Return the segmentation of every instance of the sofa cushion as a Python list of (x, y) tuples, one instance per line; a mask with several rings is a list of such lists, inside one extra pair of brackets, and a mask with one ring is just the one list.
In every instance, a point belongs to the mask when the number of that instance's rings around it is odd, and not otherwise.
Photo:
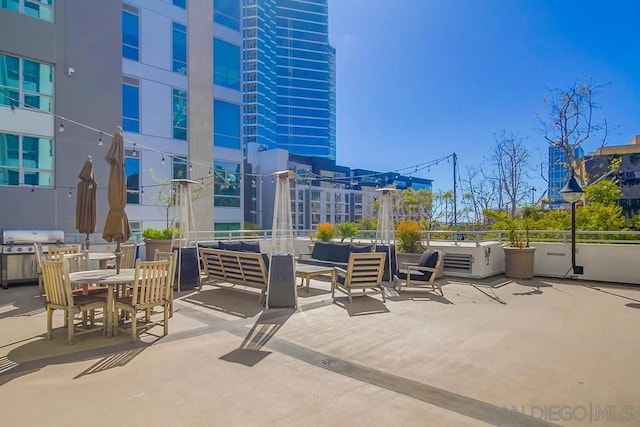
[(329, 260), (330, 247), (331, 243), (327, 242), (322, 242), (319, 241), (315, 242), (311, 257), (314, 259), (319, 260), (325, 261)]
[(428, 249), (423, 252), (423, 253), (418, 263), (419, 266), (424, 267), (428, 267), (433, 268), (436, 266), (438, 259), (438, 252), (432, 249)]
[(368, 244), (352, 244), (354, 243), (350, 244), (350, 253), (367, 253), (371, 252), (372, 248), (372, 245)]
[(219, 249), (218, 242), (206, 242), (204, 243), (198, 243), (198, 246), (202, 248), (213, 249)]
[(350, 251), (350, 244), (340, 243), (331, 243), (329, 251), (328, 261), (343, 263), (348, 263), (349, 259)]
[(218, 245), (221, 250), (241, 251), (242, 249), (242, 242), (240, 241), (219, 241)]
[(257, 241), (242, 241), (241, 244), (241, 250), (247, 252), (261, 253), (259, 242)]

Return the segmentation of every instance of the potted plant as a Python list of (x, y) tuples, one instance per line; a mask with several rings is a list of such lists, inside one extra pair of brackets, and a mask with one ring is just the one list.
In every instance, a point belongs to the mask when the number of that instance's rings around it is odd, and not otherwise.
[(156, 249), (163, 251), (171, 251), (171, 245), (174, 229), (172, 228), (159, 229), (151, 228), (144, 228), (142, 235), (145, 244), (146, 260), (153, 260)]
[(328, 222), (324, 222), (317, 225), (315, 236), (319, 241), (328, 242), (332, 240), (336, 234), (336, 227), (332, 224)]
[[(520, 212), (520, 218), (511, 216), (503, 212), (492, 212), (488, 216), (498, 220), (494, 223), (492, 228), (506, 228), (508, 231), (509, 245), (503, 247), (505, 256), (505, 275), (510, 278), (521, 279), (531, 279), (534, 275), (534, 267), (535, 247), (530, 246), (529, 235), (530, 221), (535, 218), (537, 211), (534, 207), (523, 207)], [(524, 242), (516, 232), (518, 225), (522, 225), (525, 230), (525, 238)]]
[(421, 255), (425, 248), (422, 243), (422, 230), (418, 222), (414, 220), (401, 220), (397, 222), (395, 229), (396, 233), (396, 241), (398, 246), (396, 256), (399, 266), (403, 263), (417, 263)]
[(351, 242), (356, 235), (358, 231), (358, 227), (355, 223), (349, 222), (344, 222), (336, 225), (335, 228), (337, 233), (341, 238), (340, 242), (344, 242), (345, 238), (349, 238)]

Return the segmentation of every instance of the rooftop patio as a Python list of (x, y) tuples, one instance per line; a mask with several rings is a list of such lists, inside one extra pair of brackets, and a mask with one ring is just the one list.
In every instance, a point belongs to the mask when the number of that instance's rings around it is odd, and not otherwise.
[[(8, 425), (36, 425), (48, 421), (62, 425), (140, 425), (510, 425), (545, 425), (542, 419), (565, 425), (636, 425), (640, 416), (639, 342), (634, 333), (640, 329), (640, 288), (564, 280), (513, 281), (499, 275), (483, 281), (443, 277), (444, 298), (425, 290), (407, 290), (399, 295), (389, 287), (385, 305), (376, 294), (355, 297), (352, 306), (342, 295), (332, 303), (328, 281), (313, 279), (310, 290), (298, 289), (299, 310), (261, 308), (256, 294), (214, 286), (178, 294), (168, 337), (161, 338), (161, 327), (153, 328), (133, 345), (126, 333), (110, 339), (96, 334), (80, 337), (74, 345), (67, 345), (63, 329), (54, 331), (54, 340), (45, 339), (45, 314), (37, 286), (22, 285), (0, 292), (0, 319), (1, 329), (0, 398), (5, 408), (2, 421)], [(57, 315), (54, 325), (62, 326), (62, 317)]]

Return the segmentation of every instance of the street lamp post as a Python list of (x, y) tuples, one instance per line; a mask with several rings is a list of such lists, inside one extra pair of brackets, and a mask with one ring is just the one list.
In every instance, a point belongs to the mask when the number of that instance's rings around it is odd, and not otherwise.
[(571, 203), (572, 214), (571, 235), (572, 267), (573, 274), (584, 274), (584, 270), (583, 266), (576, 266), (576, 210), (575, 206), (577, 201), (581, 198), (584, 191), (575, 178), (574, 172), (572, 170), (570, 179), (560, 192), (560, 193), (565, 201)]

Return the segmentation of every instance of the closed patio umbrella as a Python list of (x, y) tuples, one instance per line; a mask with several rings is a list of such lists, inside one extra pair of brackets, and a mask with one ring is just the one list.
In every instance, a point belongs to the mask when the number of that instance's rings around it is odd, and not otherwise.
[(131, 232), (126, 212), (125, 211), (127, 191), (124, 170), (124, 143), (122, 133), (122, 128), (118, 126), (112, 140), (111, 146), (105, 158), (110, 167), (110, 171), (108, 185), (108, 196), (109, 210), (104, 227), (102, 236), (106, 241), (111, 242), (115, 241), (117, 244), (115, 253), (116, 257), (116, 265), (117, 271), (119, 274), (122, 254), (120, 244), (130, 238)]
[(86, 234), (85, 249), (88, 250), (90, 242), (89, 235), (96, 231), (96, 190), (97, 184), (95, 178), (92, 157), (88, 156), (78, 176), (80, 180), (77, 186), (76, 215), (76, 228), (78, 232)]

